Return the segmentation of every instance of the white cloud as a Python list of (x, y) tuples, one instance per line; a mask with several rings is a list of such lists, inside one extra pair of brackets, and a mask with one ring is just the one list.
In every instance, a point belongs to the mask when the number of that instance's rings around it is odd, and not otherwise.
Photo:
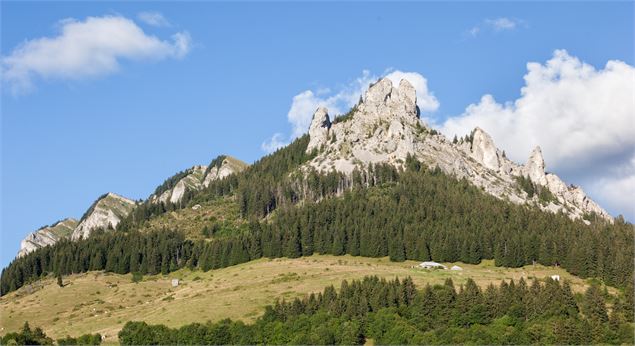
[(522, 19), (503, 17), (492, 19), (484, 19), (482, 22), (466, 31), (466, 36), (474, 38), (475, 37), (482, 33), (488, 32), (492, 32), (511, 31), (516, 29), (522, 26), (526, 26), (526, 22)]
[(511, 19), (504, 17), (500, 17), (502, 18), (491, 19), (487, 19), (486, 18), (485, 23), (493, 28), (498, 31), (505, 30), (510, 30), (515, 29), (519, 22), (517, 19)]
[(276, 150), (289, 144), (289, 142), (284, 140), (283, 138), (283, 134), (279, 133), (275, 133), (269, 140), (264, 142), (261, 144), (261, 148), (264, 152), (269, 153), (275, 152)]
[(627, 217), (631, 222), (635, 221), (635, 154), (630, 159), (630, 164), (624, 164), (618, 167), (604, 177), (600, 177), (596, 180), (589, 183), (589, 191), (597, 195), (602, 198), (602, 205), (611, 210), (617, 211)]
[(171, 24), (161, 13), (152, 11), (148, 11), (146, 12), (142, 12), (137, 15), (138, 19), (143, 22), (149, 25), (159, 27), (170, 27)]
[(3, 79), (15, 94), (32, 90), (34, 78), (75, 80), (109, 74), (118, 70), (121, 59), (140, 60), (158, 60), (168, 58), (182, 58), (190, 51), (191, 39), (187, 32), (179, 32), (173, 35), (171, 41), (163, 40), (147, 34), (131, 20), (121, 16), (105, 16), (103, 17), (89, 17), (83, 21), (68, 19), (59, 22), (60, 32), (56, 37), (45, 37), (29, 40), (16, 47), (9, 55), (1, 58)]
[(473, 27), (469, 30), (468, 31), (469, 35), (473, 37), (476, 37), (480, 31), (480, 27), (476, 26), (474, 27)]
[(603, 69), (598, 70), (561, 50), (557, 50), (551, 59), (544, 64), (532, 62), (527, 64), (525, 83), (517, 100), (503, 104), (497, 103), (491, 95), (484, 95), (479, 102), (468, 106), (462, 115), (450, 118), (441, 126), (441, 131), (449, 136), (466, 134), (478, 125), (491, 134), (499, 147), (505, 150), (509, 157), (519, 162), (524, 162), (534, 146), (541, 145), (548, 168), (577, 183), (581, 183), (603, 205), (614, 204), (613, 210), (624, 213), (631, 219), (635, 216), (632, 209), (635, 193), (635, 68), (621, 61), (608, 61)]
[[(338, 88), (321, 87), (316, 90), (306, 90), (293, 97), (292, 104), (287, 116), (289, 122), (292, 126), (292, 132), (288, 140), (283, 140), (283, 135), (277, 133), (268, 141), (262, 144), (261, 148), (266, 152), (271, 152), (307, 132), (314, 112), (318, 107), (322, 106), (327, 108), (331, 117), (345, 113), (359, 101), (360, 97), (366, 90), (371, 82), (375, 82), (379, 77), (371, 74), (368, 70), (364, 70), (361, 76), (345, 85)], [(407, 79), (416, 89), (418, 106), (422, 112), (432, 112), (439, 108), (439, 103), (432, 93), (428, 90), (427, 81), (422, 75), (414, 72), (391, 71), (385, 71), (385, 77), (398, 84), (401, 79)], [(335, 88), (338, 92), (332, 92)]]

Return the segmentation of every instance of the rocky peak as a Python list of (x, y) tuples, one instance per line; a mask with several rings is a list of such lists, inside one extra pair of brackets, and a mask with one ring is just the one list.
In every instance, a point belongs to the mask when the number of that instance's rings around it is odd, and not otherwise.
[(400, 99), (407, 113), (411, 113), (419, 116), (416, 102), (416, 89), (406, 79), (402, 79), (400, 82), (398, 90), (399, 90)]
[(196, 165), (170, 178), (161, 186), (157, 190), (161, 192), (155, 192), (150, 198), (151, 202), (158, 203), (160, 202), (165, 203), (169, 202), (175, 204), (180, 202), (187, 190), (197, 190), (201, 188), (204, 175), (207, 169), (207, 166), (201, 165)]
[(376, 83), (370, 86), (366, 93), (362, 103), (359, 107), (360, 112), (372, 118), (384, 117), (399, 117), (410, 120), (418, 118), (418, 114), (416, 102), (416, 90), (407, 80), (403, 79), (400, 82), (398, 87), (393, 86), (392, 81), (387, 78), (382, 78)]
[(545, 164), (544, 160), (540, 146), (536, 146), (532, 151), (529, 157), (527, 162), (524, 166), (523, 173), (530, 178), (531, 181), (542, 186), (547, 185), (547, 181), (545, 173)]
[(116, 194), (109, 192), (96, 200), (86, 212), (81, 219), (78, 225), (74, 230), (71, 236), (72, 241), (88, 237), (92, 231), (99, 228), (106, 229), (112, 228), (115, 229), (119, 222), (129, 214), (136, 206), (136, 202)]
[(79, 222), (71, 217), (57, 222), (50, 226), (45, 226), (27, 235), (25, 239), (21, 241), (20, 248), (17, 257), (21, 257), (37, 249), (45, 246), (52, 245), (62, 239), (69, 238), (71, 234)]
[[(611, 216), (587, 197), (581, 190), (570, 188), (555, 175), (545, 173), (545, 164), (540, 147), (535, 148), (526, 165), (520, 165), (508, 159), (495, 145), (492, 137), (479, 127), (475, 128), (469, 140), (454, 143), (419, 121), (416, 100), (416, 90), (409, 82), (402, 80), (396, 88), (389, 79), (384, 78), (369, 87), (362, 101), (344, 121), (335, 121), (329, 125), (327, 112), (324, 108), (316, 111), (309, 130), (310, 140), (310, 149), (320, 148), (315, 158), (306, 164), (306, 168), (324, 172), (334, 170), (347, 174), (352, 173), (356, 168), (363, 170), (372, 164), (385, 163), (401, 167), (410, 154), (429, 167), (437, 167), (447, 174), (469, 181), (493, 196), (519, 204), (530, 204), (551, 212), (563, 211), (573, 218), (579, 218), (586, 213), (594, 212), (611, 221)], [(531, 196), (520, 188), (518, 181), (518, 176), (528, 176), (534, 184), (549, 189), (553, 198), (548, 201), (541, 201), (537, 195)]]
[(501, 165), (500, 158), (501, 155), (497, 149), (491, 136), (479, 127), (476, 127), (473, 132), (473, 137), (471, 149), (471, 156), (486, 167), (495, 171), (498, 171)]
[(309, 130), (310, 141), (307, 147), (307, 152), (309, 152), (324, 145), (328, 138), (328, 133), (331, 126), (331, 123), (327, 108), (323, 107), (319, 107), (315, 112), (313, 116), (311, 124)]
[(230, 156), (222, 155), (210, 163), (203, 179), (202, 184), (205, 187), (209, 186), (211, 182), (217, 180), (222, 179), (232, 174), (235, 174), (241, 172), (249, 166), (248, 164), (242, 161)]

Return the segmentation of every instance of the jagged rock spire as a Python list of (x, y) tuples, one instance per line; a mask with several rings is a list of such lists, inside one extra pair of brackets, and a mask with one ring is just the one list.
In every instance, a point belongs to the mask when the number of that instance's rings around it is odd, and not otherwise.
[(530, 178), (530, 180), (536, 184), (543, 185), (543, 186), (547, 184), (545, 173), (545, 164), (544, 160), (540, 146), (536, 146), (532, 151), (529, 157), (527, 162), (524, 167), (523, 173)]
[(330, 118), (328, 114), (328, 109), (324, 107), (319, 107), (315, 112), (313, 116), (311, 124), (309, 130), (310, 141), (307, 147), (307, 152), (320, 147), (325, 144), (328, 138), (328, 133), (331, 126)]
[(392, 116), (400, 116), (406, 118), (418, 118), (416, 99), (416, 89), (405, 79), (401, 80), (398, 87), (395, 87), (390, 79), (386, 78), (382, 78), (377, 82), (369, 87), (364, 97), (363, 102), (360, 106), (360, 112), (372, 118)]
[(473, 138), (471, 151), (474, 158), (488, 168), (497, 171), (499, 170), (501, 164), (498, 151), (491, 136), (479, 127), (476, 127), (473, 132)]

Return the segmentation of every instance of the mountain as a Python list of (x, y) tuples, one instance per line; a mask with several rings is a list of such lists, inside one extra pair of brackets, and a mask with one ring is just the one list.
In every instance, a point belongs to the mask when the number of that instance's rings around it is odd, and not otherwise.
[(211, 162), (207, 167), (203, 181), (203, 186), (208, 187), (213, 181), (218, 180), (233, 174), (241, 172), (249, 166), (248, 164), (231, 156), (221, 155)]
[(115, 229), (121, 220), (127, 216), (136, 206), (136, 202), (113, 193), (108, 193), (98, 198), (85, 213), (80, 220), (79, 224), (73, 231), (70, 239), (75, 240), (89, 237), (92, 231), (96, 229)]
[(20, 248), (17, 257), (21, 257), (39, 248), (50, 245), (55, 244), (58, 240), (69, 237), (78, 224), (78, 221), (72, 218), (68, 218), (57, 222), (50, 226), (46, 226), (42, 227), (36, 231), (27, 235), (26, 238), (21, 241)]
[(202, 188), (202, 182), (204, 178), (207, 167), (206, 166), (198, 165), (199, 166), (194, 166), (170, 178), (163, 185), (159, 186), (153, 195), (151, 195), (149, 199), (154, 203), (179, 203), (186, 191), (193, 190), (198, 190)]
[[(572, 317), (572, 322), (586, 321), (579, 330), (591, 330), (588, 326), (612, 324), (622, 318), (632, 324), (632, 295), (634, 227), (619, 217), (614, 220), (578, 188), (567, 185), (555, 175), (546, 172), (541, 148), (534, 149), (524, 165), (510, 161), (486, 132), (477, 127), (468, 136), (450, 141), (421, 121), (414, 88), (405, 80), (395, 86), (388, 80), (380, 80), (369, 88), (362, 100), (345, 115), (331, 119), (326, 108), (317, 108), (307, 134), (249, 165), (222, 155), (206, 166), (195, 166), (166, 179), (145, 202), (137, 203), (112, 193), (100, 197), (81, 218), (69, 241), (61, 241), (14, 259), (0, 275), (0, 307), (13, 324), (1, 324), (11, 333), (26, 320), (61, 327), (56, 333), (68, 334), (70, 322), (74, 333), (107, 331), (111, 342), (119, 330), (122, 343), (148, 343), (145, 322), (169, 323), (175, 336), (183, 331), (198, 332), (199, 325), (183, 325), (228, 317), (226, 312), (204, 307), (211, 288), (240, 294), (248, 287), (283, 302), (266, 309), (260, 322), (284, 321), (296, 326), (307, 311), (318, 316), (309, 323), (314, 327), (323, 327), (324, 310), (316, 305), (326, 297), (333, 302), (325, 304), (337, 314), (332, 326), (360, 323), (372, 329), (339, 334), (364, 336), (378, 343), (408, 343), (415, 339), (382, 339), (383, 325), (401, 325), (405, 318), (431, 338), (448, 332), (457, 336), (469, 325), (479, 327), (474, 331), (480, 336), (484, 325), (500, 331), (500, 326), (513, 326), (514, 334), (525, 327), (511, 324), (510, 319), (545, 323), (543, 329), (559, 334), (550, 317)], [(369, 289), (372, 295), (355, 298), (346, 293), (335, 302), (335, 287), (326, 288), (323, 295), (300, 301), (290, 289), (305, 287), (310, 278), (333, 278), (333, 273), (344, 270), (346, 277), (364, 270), (377, 274), (378, 266), (367, 259), (389, 262), (427, 282), (451, 277), (439, 271), (423, 272), (415, 267), (424, 260), (458, 265), (465, 270), (454, 274), (462, 288), (453, 292), (452, 282), (419, 293), (408, 284), (409, 295), (418, 305), (406, 313), (406, 305), (394, 306), (404, 294), (393, 288)], [(563, 281), (569, 274), (593, 286), (584, 299), (591, 301), (606, 296), (595, 281), (611, 287), (612, 323), (605, 312), (600, 313), (603, 323), (588, 319), (587, 311), (574, 307), (577, 299), (565, 290), (567, 309), (552, 309), (558, 283), (541, 270), (531, 284), (526, 281), (538, 264), (563, 273)], [(509, 279), (512, 268), (521, 268), (523, 283), (501, 283), (501, 294), (465, 281), (472, 267), (482, 268), (476, 279), (490, 272)], [(336, 343), (322, 336), (317, 339), (259, 339), (250, 343)], [(348, 255), (312, 274), (306, 272), (319, 266), (318, 257)], [(518, 287), (517, 303), (509, 301), (507, 310), (497, 310), (498, 302), (507, 299), (510, 287)], [(238, 311), (257, 301), (223, 303), (224, 311)], [(424, 317), (440, 302), (452, 302), (435, 316)], [(193, 340), (161, 339), (160, 344), (186, 343)], [(445, 343), (484, 340), (475, 334), (475, 340), (448, 338)], [(263, 289), (279, 283), (284, 285), (280, 292)], [(442, 340), (420, 338), (421, 344), (438, 343)], [(438, 324), (439, 330), (431, 332), (427, 320)], [(90, 236), (96, 228), (115, 230)], [(230, 275), (221, 275), (223, 268), (235, 267)], [(263, 276), (265, 268), (276, 271), (275, 276)], [(557, 339), (543, 338), (540, 342), (557, 344)], [(536, 324), (525, 324), (534, 336)], [(55, 301), (70, 300), (63, 309)], [(482, 311), (499, 311), (488, 318)], [(205, 328), (226, 331), (207, 323)], [(349, 283), (343, 283), (339, 293), (345, 292)], [(604, 302), (598, 303), (599, 310), (606, 311)], [(353, 319), (356, 310), (364, 320)], [(392, 267), (388, 275), (399, 274)], [(528, 337), (516, 343), (530, 343)], [(599, 337), (598, 342), (614, 339)]]
[(242, 171), (249, 165), (241, 161), (229, 156), (221, 155), (215, 159), (207, 166), (202, 165), (194, 166), (169, 178), (160, 186), (159, 186), (149, 199), (153, 203), (164, 203), (169, 202), (175, 204), (179, 203), (187, 191), (197, 191), (208, 186), (211, 182)]
[(390, 79), (384, 78), (369, 87), (362, 101), (346, 115), (331, 122), (327, 108), (320, 108), (314, 113), (309, 131), (310, 141), (306, 151), (318, 150), (317, 156), (303, 167), (306, 171), (311, 168), (324, 173), (333, 170), (347, 174), (352, 173), (354, 169), (362, 170), (370, 164), (387, 163), (401, 168), (410, 154), (429, 167), (437, 167), (447, 174), (469, 181), (495, 197), (518, 204), (530, 204), (550, 212), (562, 212), (575, 219), (594, 214), (612, 222), (612, 217), (596, 203), (589, 198), (580, 187), (565, 184), (557, 175), (545, 172), (545, 164), (540, 147), (535, 148), (524, 165), (510, 161), (501, 150), (496, 147), (491, 137), (479, 127), (475, 128), (470, 135), (460, 140), (450, 141), (444, 136), (420, 121), (415, 88), (406, 80), (402, 80), (398, 86), (394, 86)]
[[(41, 247), (51, 245), (64, 238), (69, 238), (76, 240), (82, 237), (88, 237), (92, 231), (99, 228), (106, 229), (112, 228), (116, 229), (119, 223), (136, 208), (137, 204), (131, 200), (113, 193), (108, 193), (98, 198), (85, 213), (79, 221), (71, 218), (65, 219), (50, 226), (46, 226), (28, 235), (21, 242), (21, 247), (18, 253), (18, 258)], [(147, 200), (154, 204), (169, 202), (175, 204), (181, 201), (186, 192), (201, 190), (212, 182), (242, 171), (249, 165), (244, 162), (230, 156), (222, 155), (214, 159), (208, 166), (202, 165), (194, 166), (169, 178), (161, 185), (155, 191)]]

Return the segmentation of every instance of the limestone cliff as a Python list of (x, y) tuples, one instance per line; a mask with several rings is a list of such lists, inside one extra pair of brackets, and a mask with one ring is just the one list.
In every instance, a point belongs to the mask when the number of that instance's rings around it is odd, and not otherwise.
[(213, 161), (208, 166), (202, 183), (205, 188), (210, 185), (212, 181), (221, 179), (233, 174), (241, 172), (249, 166), (248, 164), (242, 161), (237, 159), (230, 156), (221, 155)]
[(127, 216), (136, 206), (136, 202), (113, 193), (107, 193), (94, 202), (81, 219), (78, 225), (73, 231), (70, 239), (75, 240), (89, 237), (93, 230), (100, 228), (106, 230), (111, 229), (115, 229), (121, 220)]
[[(362, 101), (344, 121), (335, 120), (331, 124), (327, 109), (321, 107), (316, 111), (309, 129), (310, 140), (307, 151), (318, 149), (318, 155), (303, 168), (312, 167), (322, 172), (334, 170), (349, 174), (357, 167), (362, 169), (370, 164), (385, 163), (402, 166), (407, 156), (412, 155), (430, 167), (438, 167), (446, 173), (461, 178), (465, 178), (491, 195), (519, 204), (535, 205), (544, 210), (555, 212), (561, 211), (573, 218), (578, 218), (588, 213), (595, 213), (608, 220), (613, 220), (609, 214), (585, 195), (579, 187), (568, 186), (556, 175), (545, 172), (545, 165), (540, 147), (533, 150), (526, 164), (521, 165), (507, 159), (502, 151), (496, 147), (493, 140), (485, 131), (477, 127), (467, 139), (453, 143), (444, 136), (420, 121), (415, 90), (409, 82), (402, 80), (396, 88), (389, 79), (384, 78), (369, 87)], [(538, 189), (547, 189), (549, 198), (540, 200), (536, 195), (531, 196), (519, 187), (519, 177), (528, 177)]]
[(44, 246), (52, 245), (61, 239), (69, 238), (78, 223), (78, 221), (72, 218), (68, 218), (57, 222), (50, 226), (46, 226), (42, 227), (36, 231), (27, 235), (26, 238), (21, 241), (20, 248), (17, 257), (21, 257)]
[(170, 178), (160, 186), (157, 189), (148, 199), (153, 203), (164, 203), (168, 202), (176, 204), (180, 202), (187, 191), (198, 191), (208, 186), (214, 181), (242, 171), (249, 165), (241, 161), (229, 156), (221, 155), (214, 159), (208, 166), (202, 165), (194, 166)]

